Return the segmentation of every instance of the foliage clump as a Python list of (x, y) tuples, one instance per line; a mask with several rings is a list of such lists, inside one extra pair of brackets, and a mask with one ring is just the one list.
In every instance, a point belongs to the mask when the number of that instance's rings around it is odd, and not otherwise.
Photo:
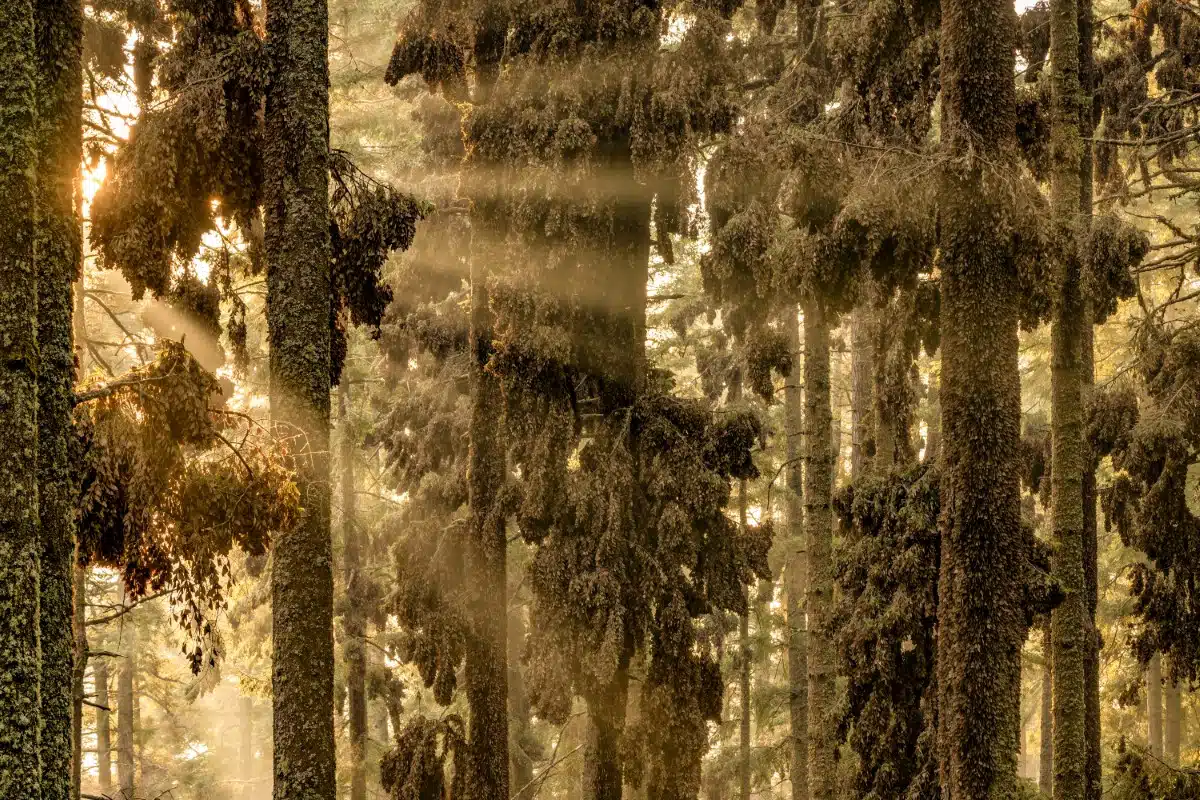
[[(467, 750), (465, 725), (457, 715), (435, 720), (420, 716), (415, 717), (397, 734), (395, 746), (380, 761), (380, 776), (382, 786), (392, 800), (441, 800), (446, 797), (462, 797), (468, 770), (465, 760)], [(452, 762), (455, 766), (453, 780), (446, 782), (446, 762)]]

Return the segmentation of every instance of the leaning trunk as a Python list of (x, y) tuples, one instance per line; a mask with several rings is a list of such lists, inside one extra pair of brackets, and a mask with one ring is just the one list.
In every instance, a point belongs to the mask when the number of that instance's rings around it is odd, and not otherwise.
[[(800, 370), (793, 366), (785, 390), (786, 465), (787, 494), (786, 511), (788, 545), (788, 558), (786, 568), (786, 612), (788, 660), (790, 728), (790, 776), (792, 788), (792, 800), (808, 800), (808, 723), (807, 628), (804, 609), (806, 590), (806, 556), (804, 543), (803, 494), (803, 471), (802, 460), (804, 412)], [(794, 365), (801, 352), (799, 321), (795, 307), (790, 307), (783, 320)]]
[(1161, 758), (1163, 754), (1163, 718), (1161, 656), (1156, 653), (1150, 661), (1146, 669), (1147, 701), (1148, 749), (1153, 756)]
[[(1086, 323), (1079, 260), (1070, 253), (1058, 266), (1062, 289), (1054, 309), (1051, 336), (1052, 366), (1052, 573), (1064, 592), (1064, 601), (1052, 612), (1054, 778), (1053, 793), (1054, 800), (1085, 800), (1086, 743), (1085, 658), (1089, 638), (1084, 573), (1083, 475), (1086, 468), (1083, 410), (1084, 374), (1082, 348)], [(1082, 94), (1079, 79), (1079, 32), (1076, 0), (1052, 0), (1050, 10), (1052, 105), (1052, 134), (1061, 145), (1051, 181), (1051, 206), (1055, 224), (1071, 242), (1077, 234), (1080, 197), (1080, 127)]]
[(330, 500), (329, 428), (331, 360), (331, 291), (327, 156), (329, 147), (327, 29), (327, 0), (272, 0), (266, 10), (266, 47), (269, 73), (265, 120), (264, 180), (271, 412), (282, 436), (295, 444), (291, 454), (305, 513), (295, 529), (275, 540), (272, 568), (274, 796), (277, 800), (333, 800), (336, 793), (333, 718), (333, 587)]
[(806, 589), (809, 639), (807, 654), (808, 700), (808, 764), (810, 797), (814, 800), (832, 800), (836, 789), (836, 741), (833, 715), (835, 700), (835, 677), (833, 645), (828, 633), (832, 602), (833, 567), (832, 562), (832, 521), (831, 498), (833, 471), (829, 328), (830, 324), (819, 302), (807, 301), (804, 307), (804, 382), (805, 408), (804, 429), (808, 432), (804, 486), (804, 526), (807, 549)]
[(0, 795), (38, 800), (41, 796), (39, 746), (40, 693), (39, 598), (38, 472), (37, 468), (38, 422), (37, 344), (34, 311), (37, 307), (38, 286), (34, 252), (36, 183), (35, 77), (36, 73), (34, 10), (33, 0), (5, 0), (0, 5), (0, 149), (0, 288), (0, 441), (0, 529), (3, 533), (0, 571), (0, 702), (5, 714), (0, 722)]
[(365, 748), (367, 737), (365, 642), (366, 628), (363, 600), (359, 597), (362, 584), (361, 543), (357, 525), (354, 463), (355, 447), (349, 419), (350, 381), (344, 377), (339, 390), (339, 418), (342, 427), (340, 447), (342, 505), (343, 563), (343, 582), (347, 600), (344, 623), (345, 639), (343, 647), (346, 674), (348, 730), (349, 734), (351, 783), (350, 800), (366, 800)]
[(941, 546), (937, 682), (939, 697), (938, 757), (943, 800), (994, 800), (1016, 792), (1016, 740), (1019, 732), (1020, 655), (1025, 636), (1023, 571), (1010, 567), (1023, 561), (1019, 490), (1020, 384), (1018, 358), (1018, 287), (1010, 234), (1005, 234), (1007, 193), (992, 184), (1008, 178), (1005, 166), (1015, 149), (1015, 14), (1011, 0), (946, 0), (942, 4), (941, 60), (943, 158), (940, 220), (942, 366), (940, 399), (943, 413)]

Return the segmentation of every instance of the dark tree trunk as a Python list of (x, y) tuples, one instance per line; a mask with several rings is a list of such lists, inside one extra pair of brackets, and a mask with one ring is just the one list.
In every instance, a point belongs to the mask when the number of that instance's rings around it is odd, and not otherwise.
[(804, 381), (806, 448), (806, 467), (804, 479), (804, 525), (807, 554), (806, 591), (809, 640), (807, 652), (808, 700), (808, 757), (809, 793), (812, 800), (833, 800), (836, 788), (836, 742), (833, 712), (836, 700), (834, 653), (828, 630), (832, 608), (833, 573), (832, 554), (833, 527), (831, 501), (833, 472), (829, 321), (819, 302), (809, 301), (804, 304)]
[(127, 641), (123, 656), (120, 660), (117, 679), (117, 764), (118, 788), (126, 798), (134, 798), (136, 785), (135, 772), (134, 737), (135, 730), (134, 717), (134, 681), (136, 644), (131, 630), (127, 635)]
[(1048, 618), (1043, 628), (1043, 654), (1041, 704), (1040, 714), (1041, 738), (1038, 782), (1041, 793), (1047, 797), (1051, 797), (1053, 793), (1054, 778), (1053, 685), (1052, 628)]
[(1011, 0), (946, 0), (942, 5), (941, 63), (943, 172), (940, 241), (942, 272), (942, 499), (938, 663), (938, 752), (943, 800), (977, 800), (1010, 796), (1016, 789), (1016, 741), (1019, 730), (1020, 653), (1025, 636), (1023, 571), (1010, 568), (1022, 560), (1018, 452), (1021, 411), (1018, 360), (1018, 289), (1010, 239), (1005, 234), (1005, 198), (987, 183), (1001, 180), (1015, 146), (1015, 12)]
[[(739, 692), (740, 706), (739, 729), (739, 783), (741, 800), (749, 800), (751, 792), (751, 664), (753, 656), (749, 631), (750, 603), (747, 601), (747, 611), (740, 616), (739, 627), (740, 652), (739, 657)], [(747, 480), (742, 478), (739, 483), (738, 505), (740, 529), (744, 534), (747, 530)]]
[[(1066, 595), (1052, 615), (1054, 750), (1054, 799), (1059, 800), (1085, 800), (1086, 744), (1085, 658), (1089, 637), (1084, 571), (1083, 475), (1086, 470), (1083, 409), (1084, 370), (1082, 349), (1086, 322), (1078, 259), (1069, 256), (1058, 267), (1062, 287), (1053, 315), (1051, 339), (1052, 361), (1052, 572)], [(1053, 136), (1061, 145), (1061, 154), (1055, 161), (1051, 184), (1051, 205), (1055, 225), (1072, 239), (1077, 234), (1081, 195), (1079, 158), (1082, 93), (1079, 78), (1079, 36), (1077, 0), (1052, 0), (1050, 8), (1052, 115)]]
[(74, 644), (72, 621), (75, 502), (68, 451), (72, 430), (72, 405), (75, 371), (72, 319), (72, 285), (81, 271), (81, 221), (77, 213), (75, 189), (82, 158), (82, 6), (80, 0), (36, 0), (36, 51), (38, 55), (38, 134), (39, 146), (37, 214), (38, 330), (39, 365), (38, 382), (38, 497), (41, 534), (41, 576), (40, 613), (42, 660), (41, 687), (41, 725), (42, 799), (69, 800), (72, 793), (72, 731)]
[(343, 552), (343, 581), (347, 598), (344, 622), (345, 641), (343, 647), (346, 674), (348, 731), (350, 746), (351, 800), (366, 800), (365, 748), (367, 737), (365, 639), (366, 635), (366, 621), (359, 591), (361, 584), (361, 539), (356, 518), (354, 457), (355, 444), (349, 419), (350, 387), (349, 377), (344, 377), (339, 389), (339, 419), (342, 427), (340, 441)]
[(0, 4), (0, 145), (0, 288), (0, 421), (0, 530), (0, 664), (0, 708), (5, 709), (0, 725), (0, 795), (38, 800), (41, 796), (39, 746), (40, 695), (39, 608), (39, 558), (37, 471), (37, 347), (34, 311), (37, 307), (37, 274), (34, 260), (36, 135), (35, 120), (35, 45), (34, 8), (31, 0), (6, 0)]
[(1147, 746), (1149, 751), (1153, 756), (1161, 758), (1163, 754), (1163, 713), (1161, 656), (1156, 653), (1149, 663), (1146, 670), (1147, 698), (1147, 717), (1148, 739)]
[[(790, 775), (793, 800), (808, 800), (808, 724), (807, 627), (805, 619), (806, 585), (806, 560), (803, 509), (803, 439), (804, 411), (801, 369), (793, 366), (785, 390), (786, 457), (788, 559), (786, 567), (786, 610), (789, 688), (790, 742)], [(799, 318), (795, 307), (790, 307), (783, 320), (794, 365), (798, 366), (801, 352)]]
[(297, 528), (275, 541), (272, 567), (274, 796), (278, 800), (334, 800), (336, 791), (333, 719), (333, 574), (330, 517), (329, 429), (331, 361), (330, 331), (331, 297), (327, 155), (329, 146), (327, 41), (328, 21), (326, 0), (274, 0), (267, 4), (266, 20), (269, 79), (266, 107), (264, 164), (265, 246), (267, 267), (271, 413), (281, 437), (288, 441), (305, 512)]

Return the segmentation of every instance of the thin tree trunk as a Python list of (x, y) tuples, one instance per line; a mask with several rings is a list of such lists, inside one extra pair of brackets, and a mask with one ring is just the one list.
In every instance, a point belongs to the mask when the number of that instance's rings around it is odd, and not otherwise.
[(1152, 755), (1161, 758), (1163, 754), (1163, 714), (1161, 656), (1156, 653), (1150, 661), (1146, 670), (1147, 698), (1148, 748)]
[(367, 738), (365, 641), (366, 625), (363, 605), (359, 597), (361, 582), (361, 545), (356, 516), (355, 472), (354, 468), (355, 446), (349, 419), (350, 381), (345, 375), (339, 388), (339, 419), (341, 424), (340, 451), (343, 551), (343, 583), (347, 599), (344, 623), (345, 636), (344, 653), (346, 676), (351, 783), (350, 800), (366, 800), (365, 746)]
[(940, 398), (943, 410), (941, 551), (938, 626), (938, 758), (943, 800), (988, 800), (1010, 796), (1016, 792), (1016, 743), (1020, 722), (1020, 655), (1025, 636), (1023, 571), (1012, 566), (1022, 562), (1018, 456), (1021, 411), (1018, 354), (1018, 286), (1006, 224), (1006, 202), (983, 174), (1007, 174), (1006, 163), (1015, 149), (1015, 14), (1011, 0), (946, 0), (942, 3), (941, 62), (943, 159), (940, 214), (942, 369)]
[[(739, 626), (740, 644), (739, 667), (740, 715), (739, 724), (739, 783), (741, 800), (749, 800), (751, 792), (751, 672), (752, 650), (750, 642), (749, 625), (750, 609), (748, 600), (746, 613), (741, 615)], [(740, 528), (744, 535), (747, 530), (747, 479), (740, 479), (738, 501)]]
[[(1058, 267), (1063, 288), (1053, 314), (1051, 339), (1052, 361), (1052, 572), (1066, 596), (1052, 614), (1054, 750), (1054, 800), (1084, 800), (1087, 756), (1085, 682), (1085, 656), (1089, 639), (1084, 572), (1083, 478), (1087, 459), (1084, 441), (1083, 398), (1084, 377), (1082, 347), (1086, 322), (1078, 260), (1068, 257)], [(1051, 0), (1051, 38), (1052, 134), (1061, 145), (1051, 181), (1051, 205), (1056, 225), (1070, 238), (1078, 233), (1081, 194), (1079, 153), (1082, 147), (1080, 132), (1082, 93), (1079, 80), (1079, 21), (1076, 0)]]
[[(76, 565), (73, 570), (73, 610), (72, 621), (74, 644), (74, 660), (72, 673), (72, 708), (71, 729), (72, 743), (71, 766), (71, 796), (77, 800), (81, 793), (83, 744), (83, 729), (84, 681), (89, 655), (89, 646), (85, 622), (87, 568)], [(97, 703), (99, 699), (100, 688), (97, 684)], [(105, 682), (107, 682), (107, 665), (105, 664)], [(107, 683), (103, 688), (107, 698)], [(97, 682), (99, 674), (94, 672)], [(107, 705), (107, 699), (100, 704)]]
[(117, 760), (118, 788), (126, 798), (134, 798), (136, 785), (135, 772), (134, 674), (136, 667), (136, 637), (131, 624), (126, 634), (126, 643), (118, 671), (117, 684)]
[(36, 51), (38, 55), (38, 110), (39, 143), (36, 262), (38, 277), (38, 496), (41, 536), (40, 634), (41, 638), (41, 759), (43, 800), (68, 800), (72, 795), (74, 632), (72, 623), (75, 505), (68, 451), (72, 432), (72, 412), (75, 369), (72, 318), (72, 284), (81, 272), (81, 221), (76, 212), (75, 189), (82, 159), (82, 40), (83, 12), (80, 0), (35, 0)]
[(874, 336), (871, 324), (871, 310), (863, 304), (853, 312), (851, 338), (852, 378), (851, 382), (852, 430), (851, 480), (856, 481), (861, 477), (870, 462), (874, 448), (874, 416), (873, 412), (874, 366)]
[(1164, 701), (1164, 759), (1171, 766), (1180, 767), (1181, 748), (1182, 697), (1180, 687), (1178, 682), (1168, 677), (1165, 684)]
[(1052, 627), (1048, 618), (1043, 627), (1043, 658), (1042, 671), (1040, 753), (1038, 780), (1041, 793), (1047, 797), (1052, 797), (1054, 781), (1053, 688)]
[(519, 605), (508, 610), (508, 678), (510, 726), (510, 784), (513, 794), (513, 800), (531, 800), (538, 788), (531, 785), (534, 778), (534, 762), (530, 755), (523, 750), (522, 744), (528, 736), (531, 723), (531, 710), (529, 698), (525, 686), (521, 660), (526, 634), (526, 624), (523, 610)]
[(98, 783), (102, 793), (108, 793), (112, 786), (112, 746), (110, 712), (110, 697), (109, 688), (110, 678), (107, 657), (97, 659), (93, 671), (93, 678), (95, 685), (96, 702), (99, 707), (96, 711), (96, 736)]
[[(785, 392), (786, 465), (786, 511), (788, 546), (788, 560), (785, 568), (791, 753), (789, 766), (793, 800), (808, 800), (808, 724), (807, 627), (805, 616), (806, 588), (806, 560), (803, 509), (803, 442), (804, 406), (800, 368), (794, 366), (788, 377)], [(790, 307), (783, 320), (794, 365), (799, 365), (801, 350), (799, 319), (795, 307)]]
[(835, 702), (835, 675), (833, 647), (828, 634), (832, 600), (832, 521), (831, 500), (833, 461), (831, 446), (831, 426), (829, 322), (820, 303), (809, 301), (804, 305), (804, 384), (805, 414), (803, 426), (807, 434), (804, 492), (804, 522), (807, 557), (806, 589), (809, 636), (807, 655), (808, 694), (808, 754), (809, 788), (811, 800), (832, 800), (836, 789), (836, 745), (832, 715)]
[(305, 513), (296, 528), (274, 542), (272, 572), (274, 796), (278, 800), (334, 800), (336, 793), (333, 718), (333, 577), (330, 507), (331, 264), (330, 259), (327, 156), (329, 147), (328, 96), (328, 14), (326, 0), (274, 0), (266, 6), (266, 49), (269, 73), (265, 117), (264, 179), (271, 415), (282, 437), (292, 443), (292, 459)]
[(40, 715), (39, 570), (37, 435), (37, 349), (35, 319), (38, 289), (34, 256), (37, 143), (35, 96), (36, 55), (33, 0), (6, 0), (0, 4), (0, 145), (0, 288), (0, 453), (0, 630), (0, 708), (5, 709), (0, 724), (0, 796), (37, 800), (41, 798), (39, 744)]

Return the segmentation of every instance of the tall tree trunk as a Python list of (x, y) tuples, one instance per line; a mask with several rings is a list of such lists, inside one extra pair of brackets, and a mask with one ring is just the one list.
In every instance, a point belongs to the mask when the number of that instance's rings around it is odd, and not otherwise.
[(74, 632), (71, 622), (75, 539), (75, 501), (68, 450), (71, 437), (75, 362), (72, 321), (72, 284), (82, 271), (81, 226), (75, 195), (82, 157), (82, 39), (83, 13), (81, 0), (35, 0), (36, 51), (38, 55), (38, 125), (39, 133), (37, 259), (38, 285), (38, 496), (41, 536), (40, 630), (42, 654), (41, 693), (41, 745), (42, 795), (45, 800), (68, 800), (72, 795)]
[(1043, 627), (1043, 654), (1041, 704), (1040, 757), (1038, 779), (1039, 789), (1043, 795), (1050, 798), (1053, 794), (1054, 778), (1053, 689), (1052, 626), (1048, 618)]
[[(71, 762), (71, 797), (77, 800), (81, 794), (83, 748), (83, 729), (84, 681), (89, 655), (89, 647), (85, 622), (87, 570), (77, 564), (73, 567), (73, 607), (72, 624), (74, 643), (74, 659), (72, 673)], [(99, 689), (97, 685), (97, 697), (99, 697)], [(104, 691), (107, 695), (107, 684)]]
[[(785, 568), (790, 728), (790, 775), (793, 800), (808, 800), (808, 725), (807, 628), (805, 617), (806, 587), (806, 560), (803, 509), (803, 442), (804, 406), (801, 369), (794, 365), (785, 388), (786, 468), (786, 512), (788, 547), (788, 560)], [(801, 352), (799, 316), (795, 307), (790, 307), (783, 320), (793, 364), (798, 365)]]
[(1025, 637), (1023, 570), (1011, 568), (1023, 560), (1019, 491), (1018, 448), (1021, 412), (1018, 355), (1018, 289), (1011, 241), (1005, 233), (1005, 193), (988, 188), (985, 172), (999, 176), (1015, 148), (1015, 13), (1011, 0), (945, 0), (942, 5), (941, 55), (943, 164), (940, 213), (942, 366), (940, 398), (943, 410), (941, 556), (939, 585), (938, 698), (938, 748), (943, 800), (992, 800), (1014, 794), (1020, 698), (1020, 653)]
[(851, 480), (856, 481), (862, 476), (871, 460), (874, 449), (874, 416), (873, 412), (874, 364), (874, 336), (871, 323), (871, 310), (863, 303), (854, 312), (852, 318), (851, 345), (852, 377), (851, 381), (852, 431)]
[(831, 493), (833, 464), (831, 422), (829, 321), (820, 303), (810, 300), (804, 304), (804, 383), (806, 447), (806, 467), (804, 481), (804, 524), (807, 555), (806, 591), (809, 640), (807, 652), (808, 696), (808, 755), (809, 789), (811, 800), (832, 800), (836, 787), (836, 745), (832, 715), (835, 702), (835, 674), (833, 645), (828, 635), (833, 589)]
[[(741, 800), (749, 800), (751, 792), (751, 664), (753, 656), (749, 631), (750, 603), (747, 597), (747, 611), (740, 616), (739, 629), (740, 642), (739, 669), (740, 716), (739, 721), (739, 784)], [(745, 534), (748, 528), (747, 517), (747, 479), (741, 479), (739, 483), (738, 505), (740, 530)]]
[(254, 795), (252, 783), (254, 771), (253, 766), (254, 759), (253, 740), (253, 698), (247, 695), (240, 695), (239, 700), (239, 769), (241, 784), (241, 790), (240, 795), (243, 800), (252, 800)]
[(0, 149), (0, 297), (0, 420), (0, 559), (0, 676), (0, 708), (5, 709), (0, 725), (0, 796), (37, 800), (41, 797), (39, 745), (40, 713), (39, 574), (40, 550), (38, 530), (37, 409), (38, 404), (36, 319), (38, 288), (34, 252), (36, 193), (35, 25), (33, 0), (6, 0), (0, 4)]
[(1179, 767), (1181, 758), (1181, 742), (1182, 700), (1180, 684), (1175, 680), (1168, 677), (1165, 684), (1164, 699), (1164, 759), (1171, 767)]
[[(589, 713), (583, 775), (582, 796), (588, 800), (621, 800), (622, 778), (620, 743), (624, 722), (624, 714), (619, 712), (602, 715)], [(625, 699), (628, 686), (628, 665), (622, 665), (611, 689), (614, 699), (609, 703), (602, 704), (608, 709)]]
[(468, 484), (470, 517), (466, 552), (470, 589), (470, 631), (466, 646), (466, 693), (471, 716), (469, 733), (471, 769), (466, 791), (468, 800), (507, 800), (509, 791), (507, 635), (506, 556), (506, 521), (498, 502), (503, 484), (506, 461), (502, 436), (503, 399), (498, 378), (486, 369), (491, 356), (492, 324), (483, 258), (472, 258), (471, 300), (472, 388)]
[(102, 793), (108, 793), (112, 785), (112, 747), (110, 713), (109, 672), (107, 657), (97, 658), (93, 671), (97, 707), (96, 712), (96, 737), (98, 784)]
[(1161, 758), (1163, 754), (1163, 716), (1161, 656), (1156, 653), (1150, 661), (1146, 670), (1147, 702), (1148, 748), (1152, 755)]
[[(1051, 340), (1052, 360), (1052, 573), (1066, 595), (1052, 614), (1054, 749), (1054, 800), (1085, 800), (1086, 737), (1085, 658), (1090, 634), (1084, 576), (1083, 513), (1083, 476), (1086, 469), (1083, 410), (1083, 347), (1085, 316), (1078, 259), (1069, 256), (1058, 267), (1062, 288), (1053, 313)], [(1076, 0), (1051, 0), (1050, 10), (1052, 111), (1052, 135), (1057, 144), (1051, 184), (1051, 205), (1055, 225), (1070, 242), (1078, 235), (1081, 192), (1080, 162), (1082, 93), (1079, 78), (1079, 24)]]
[[(1100, 636), (1096, 618), (1098, 603), (1098, 547), (1096, 461), (1085, 440), (1087, 462), (1083, 475), (1083, 547), (1087, 637), (1084, 662), (1086, 759), (1085, 776), (1085, 796), (1087, 800), (1102, 800), (1101, 722), (1100, 715)], [(1090, 140), (1096, 129), (1094, 102), (1097, 80), (1094, 52), (1095, 30), (1093, 0), (1076, 0), (1078, 13), (1080, 83), (1083, 95), (1080, 111), (1081, 152), (1080, 165), (1080, 200), (1081, 224), (1090, 227), (1093, 210), (1093, 145)], [(1085, 299), (1082, 353), (1084, 396), (1089, 397), (1094, 383), (1094, 316), (1090, 301)]]
[(126, 645), (123, 649), (124, 653), (120, 660), (117, 679), (117, 762), (118, 788), (125, 798), (133, 798), (135, 794), (135, 773), (134, 736), (135, 732), (134, 715), (134, 674), (136, 667), (136, 638), (131, 625), (126, 635)]
[(271, 412), (282, 436), (292, 444), (292, 459), (305, 513), (295, 529), (274, 542), (272, 577), (274, 793), (275, 800), (334, 800), (336, 791), (333, 719), (333, 574), (330, 517), (330, 477), (331, 283), (327, 157), (329, 145), (328, 100), (328, 17), (326, 0), (272, 0), (266, 8), (266, 47), (269, 75), (265, 117), (264, 180)]
[(349, 418), (350, 382), (345, 376), (339, 388), (339, 419), (342, 427), (340, 441), (343, 552), (343, 579), (346, 595), (344, 656), (346, 676), (351, 783), (350, 800), (366, 800), (366, 776), (365, 753), (367, 733), (365, 641), (366, 635), (366, 621), (360, 595), (362, 577), (361, 542), (356, 515), (355, 471), (354, 467), (355, 445)]

